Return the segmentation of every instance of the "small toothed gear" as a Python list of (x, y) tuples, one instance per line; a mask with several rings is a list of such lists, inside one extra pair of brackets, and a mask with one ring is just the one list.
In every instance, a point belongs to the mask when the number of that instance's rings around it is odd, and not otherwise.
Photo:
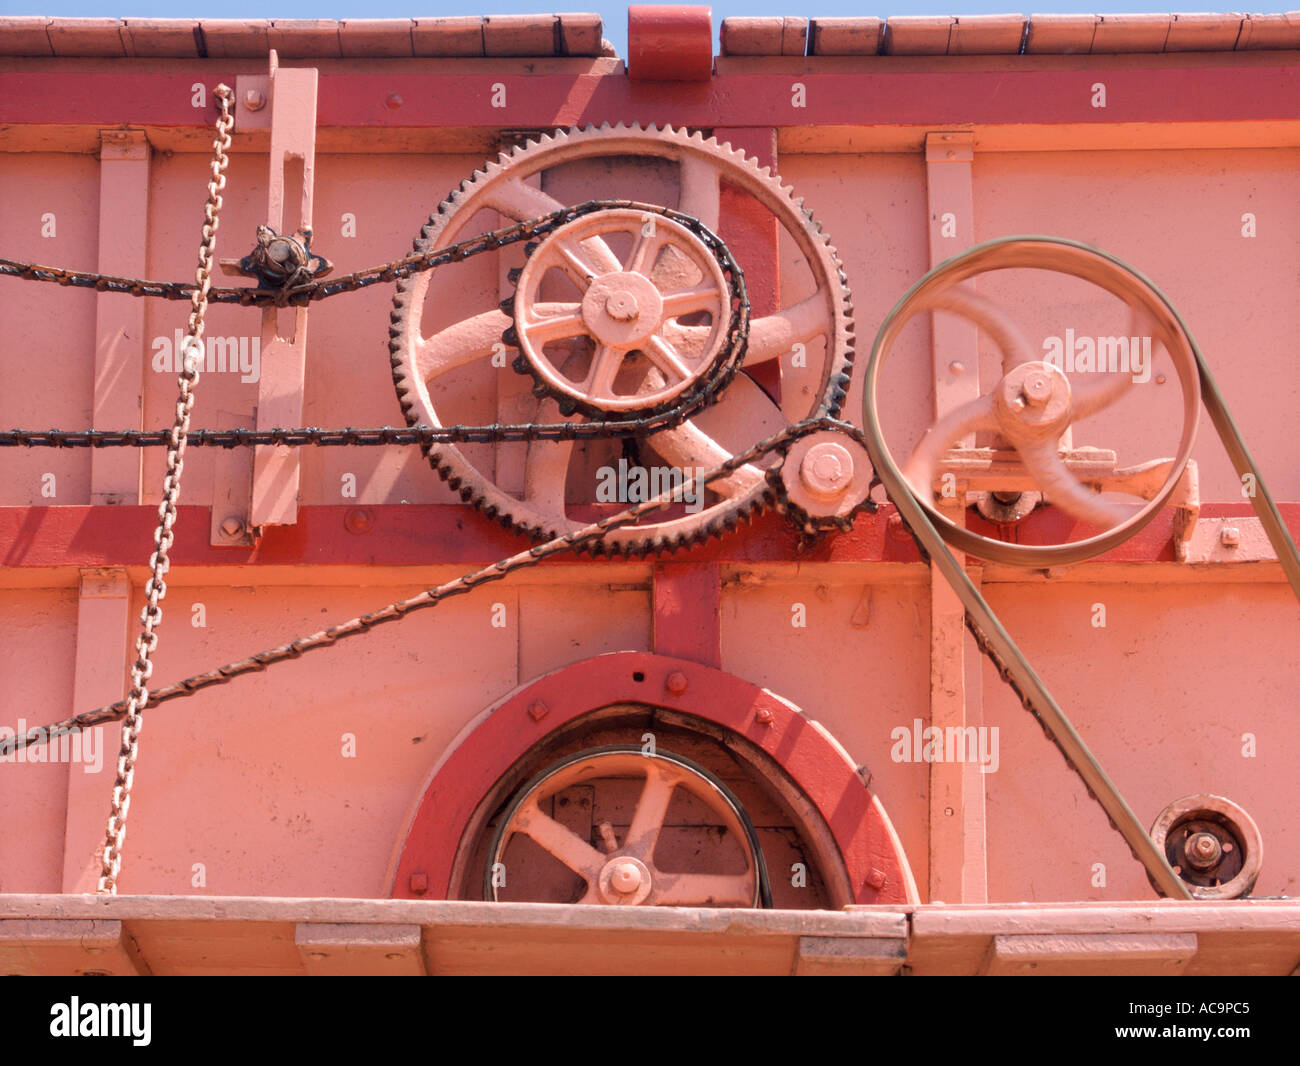
[[(635, 453), (645, 468), (680, 473), (712, 469), (772, 433), (806, 417), (839, 414), (853, 360), (852, 304), (844, 272), (834, 249), (794, 191), (741, 152), (699, 133), (621, 125), (554, 132), (511, 150), (472, 175), (440, 205), (414, 242), (416, 252), (446, 246), (511, 221), (524, 222), (590, 200), (647, 200), (645, 185), (658, 189), (675, 176), (676, 203), (667, 205), (717, 234), (723, 183), (749, 196), (774, 216), (807, 266), (812, 294), (770, 314), (751, 319), (743, 366), (709, 405), (677, 425), (636, 438)], [(503, 334), (520, 345), (517, 299), (447, 325), (446, 302), (431, 294), (432, 271), (398, 281), (389, 335), (395, 387), (408, 425), (483, 422), (484, 400), (512, 387), (516, 359), (533, 378), (546, 380), (545, 395), (516, 394), (517, 423), (554, 424), (597, 418), (639, 417), (656, 404), (672, 405), (683, 385), (708, 376), (723, 297), (689, 236), (676, 238), (643, 262), (632, 261), (646, 250), (633, 234), (620, 245), (610, 227), (627, 222), (601, 210), (592, 233), (555, 231), (533, 250), (561, 269), (517, 273), (529, 326), (567, 315), (571, 352), (535, 345), (502, 354)], [(589, 521), (597, 496), (591, 455), (578, 452), (573, 441), (533, 441), (524, 444), (432, 445), (424, 450), (431, 464), (459, 496), (509, 527), (546, 540), (573, 531)], [(743, 466), (713, 483), (697, 503), (647, 515), (641, 524), (614, 529), (588, 550), (608, 555), (668, 551), (723, 533), (775, 501), (765, 468), (779, 461), (774, 457)], [(781, 368), (783, 401), (775, 403), (744, 370), (777, 360)], [(624, 330), (648, 309), (657, 322), (654, 331)], [(623, 353), (598, 368), (601, 338)], [(613, 278), (599, 301), (586, 299), (594, 279)], [(679, 360), (676, 364), (662, 351), (644, 352), (657, 336)], [(437, 314), (440, 327), (426, 335), (421, 319)], [(590, 161), (586, 176), (568, 165)]]
[(855, 515), (863, 511), (874, 511), (876, 507), (870, 496), (875, 480), (874, 470), (864, 444), (855, 436), (832, 430), (820, 430), (802, 436), (782, 451), (779, 462), (767, 470), (767, 478), (777, 494), (777, 507), (805, 536), (814, 537), (825, 532), (851, 530)]

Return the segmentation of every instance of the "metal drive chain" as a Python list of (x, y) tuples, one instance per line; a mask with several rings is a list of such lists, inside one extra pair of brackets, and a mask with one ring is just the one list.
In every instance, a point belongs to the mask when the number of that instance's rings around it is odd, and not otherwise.
[(187, 438), (199, 370), (198, 366), (213, 265), (213, 257), (225, 186), (233, 118), (230, 107), (234, 92), (222, 83), (214, 89), (219, 106), (204, 221), (186, 335), (183, 364), (179, 375), (175, 419), (168, 438), (167, 466), (159, 512), (159, 523), (154, 533), (155, 550), (150, 561), (151, 575), (145, 586), (146, 604), (141, 614), (142, 628), (136, 642), (137, 657), (131, 668), (131, 687), (125, 706), (111, 811), (107, 824), (98, 889), (99, 894), (116, 894), (116, 882), (120, 871), (144, 709), (150, 700), (147, 684), (153, 673), (152, 655), (158, 644), (156, 629), (163, 619), (160, 604), (166, 594), (165, 578), (170, 568), (169, 551), (173, 543)]
[[(709, 471), (689, 476), (682, 485), (645, 502), (564, 535), (539, 544), (483, 568), (370, 613), (158, 689), (149, 695), (152, 706), (188, 696), (209, 687), (226, 683), (239, 676), (259, 672), (279, 662), (288, 661), (418, 611), (540, 563), (562, 553), (574, 551), (614, 529), (633, 523), (648, 513), (664, 509), (695, 485), (706, 485), (779, 448), (789, 444), (808, 433), (826, 429), (856, 429), (825, 415), (790, 425)], [(129, 698), (0, 741), (0, 756), (65, 734), (120, 719), (131, 711)]]
[[(547, 424), (529, 423), (511, 424), (324, 429), (316, 427), (191, 431), (189, 445), (230, 447), (261, 445), (376, 446), (396, 444), (485, 443), (564, 441), (602, 437), (645, 435), (676, 427), (702, 407), (715, 401), (742, 365), (749, 326), (750, 306), (743, 272), (724, 242), (696, 218), (669, 208), (625, 200), (591, 200), (433, 251), (419, 253), (326, 283), (319, 280), (283, 293), (254, 289), (210, 290), (212, 301), (219, 302), (220, 294), (249, 294), (249, 298), (231, 302), (273, 304), (286, 294), (294, 304), (417, 273), (548, 234), (568, 222), (604, 210), (629, 209), (665, 217), (690, 229), (717, 260), (730, 286), (730, 313), (727, 337), (712, 367), (692, 388), (636, 417)], [(156, 430), (14, 430), (0, 431), (0, 447), (157, 447), (169, 444), (170, 433)], [(63, 284), (91, 284), (91, 279), (100, 279), (96, 287), (148, 296), (183, 292), (188, 299), (195, 288), (177, 283), (144, 282), (23, 265), (26, 272), (4, 269), (9, 260), (0, 260), (0, 272), (35, 280), (65, 280)], [(126, 280), (137, 288), (121, 289), (110, 283)]]
[[(547, 235), (561, 225), (599, 210), (629, 209), (653, 212), (684, 224), (702, 238), (711, 251), (722, 243), (696, 218), (668, 208), (623, 200), (590, 201), (479, 235), (442, 248), (409, 254), (396, 260), (328, 280), (319, 278), (298, 286), (279, 290), (251, 287), (215, 287), (210, 290), (209, 303), (232, 303), (247, 306), (299, 306), (343, 293), (390, 282), (509, 245)], [(195, 287), (187, 282), (165, 282), (46, 266), (0, 257), (0, 275), (137, 296), (181, 301), (190, 299)]]

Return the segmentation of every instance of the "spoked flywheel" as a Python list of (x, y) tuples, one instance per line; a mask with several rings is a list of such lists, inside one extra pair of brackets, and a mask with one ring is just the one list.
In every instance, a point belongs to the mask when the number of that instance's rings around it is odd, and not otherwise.
[[(989, 241), (937, 266), (908, 291), (883, 322), (874, 344), (864, 391), (864, 423), (877, 469), (902, 477), (945, 539), (954, 547), (991, 561), (1036, 566), (1074, 563), (1108, 551), (1143, 528), (1172, 497), (1192, 453), (1200, 403), (1200, 383), (1193, 341), (1177, 311), (1146, 278), (1111, 255), (1079, 243), (1051, 237), (1015, 237)], [(909, 320), (923, 312), (954, 314), (974, 323), (1000, 354), (1000, 371), (994, 384), (986, 372), (977, 397), (943, 410), (903, 462), (895, 464), (881, 426), (897, 403), (883, 404), (882, 371)], [(1152, 423), (1157, 412), (1182, 418), (1174, 457), (1121, 466), (1116, 451), (1103, 447), (1079, 447), (1071, 434), (1081, 421), (1107, 416), (1106, 431), (1112, 438)], [(1102, 318), (1115, 335), (1076, 335), (1075, 324), (1097, 303), (1097, 289), (1115, 299), (1129, 311), (1124, 325)], [(1064, 535), (1031, 542), (1020, 536), (1015, 524), (1045, 502), (1065, 517), (1053, 527)], [(942, 505), (945, 499), (963, 509), (971, 503), (995, 528), (988, 536), (953, 521)], [(939, 373), (951, 378), (988, 368), (966, 366), (957, 356), (939, 353)], [(1044, 282), (1061, 286), (1063, 278), (1078, 279), (1069, 300), (1039, 290)], [(1161, 388), (1170, 377), (1152, 370), (1169, 366), (1181, 392), (1181, 404)], [(1033, 317), (1049, 336), (1036, 348), (1023, 321)], [(1016, 300), (1016, 315), (987, 294), (995, 283), (1005, 298)], [(1012, 283), (996, 278), (1001, 271), (1018, 271)]]
[[(734, 794), (716, 775), (683, 756), (626, 745), (611, 745), (581, 750), (560, 760), (523, 785), (500, 818), (484, 872), (485, 899), (519, 901), (553, 899), (556, 879), (569, 881), (568, 902), (611, 905), (739, 907), (772, 906), (766, 868), (757, 833)], [(580, 785), (602, 788), (597, 844), (564, 823), (555, 800)], [(682, 803), (690, 804), (690, 820), (706, 834), (687, 839), (664, 830), (671, 806)]]

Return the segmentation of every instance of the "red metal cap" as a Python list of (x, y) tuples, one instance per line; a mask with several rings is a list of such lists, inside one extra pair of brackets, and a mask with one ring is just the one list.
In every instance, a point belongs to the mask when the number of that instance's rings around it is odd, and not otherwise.
[(630, 78), (646, 81), (707, 81), (713, 74), (713, 37), (711, 8), (706, 6), (641, 4), (628, 6), (628, 66)]

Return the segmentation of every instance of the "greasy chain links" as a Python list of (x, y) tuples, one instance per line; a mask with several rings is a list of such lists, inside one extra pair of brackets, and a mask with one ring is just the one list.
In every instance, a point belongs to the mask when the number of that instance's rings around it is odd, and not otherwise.
[[(746, 464), (817, 430), (839, 430), (861, 441), (861, 431), (849, 423), (825, 416), (788, 426), (709, 471), (687, 477), (682, 485), (643, 503), (562, 536), (537, 545), (481, 569), (349, 621), (191, 677), (152, 692), (149, 699), (154, 705), (189, 696), (203, 689), (228, 682), (239, 676), (259, 672), (278, 662), (287, 661), (426, 608), (494, 581), (600, 538), (609, 531), (633, 523), (646, 514), (668, 508), (680, 493), (725, 477)], [(128, 712), (129, 700), (124, 700), (0, 741), (0, 755), (38, 744), (69, 732), (117, 720)]]
[(98, 893), (115, 895), (126, 833), (143, 711), (150, 699), (147, 684), (153, 673), (152, 654), (158, 643), (156, 628), (162, 621), (161, 602), (166, 594), (165, 578), (170, 568), (169, 551), (173, 544), (187, 436), (199, 373), (198, 365), (205, 322), (216, 237), (223, 200), (233, 120), (230, 107), (234, 92), (223, 83), (214, 90), (221, 111), (217, 121), (205, 214), (185, 343), (185, 356), (179, 376), (175, 418), (167, 443), (167, 466), (159, 512), (159, 523), (154, 533), (155, 550), (150, 560), (151, 575), (145, 586), (147, 604), (142, 612), (142, 628), (136, 642), (137, 657), (131, 668), (131, 688), (127, 698), (110, 816), (107, 823)]
[[(625, 200), (592, 200), (470, 238), (443, 248), (409, 254), (390, 263), (361, 270), (328, 281), (320, 279), (286, 289), (279, 290), (250, 287), (210, 288), (209, 303), (232, 303), (248, 306), (296, 306), (377, 284), (386, 283), (519, 242), (548, 235), (562, 225), (598, 211), (622, 209), (649, 212), (678, 222), (697, 233), (726, 269), (737, 269), (721, 241), (694, 217), (672, 209)], [(111, 292), (181, 301), (190, 300), (196, 286), (183, 282), (163, 282), (64, 269), (0, 258), (0, 275)]]
[[(187, 439), (190, 446), (316, 445), (320, 446), (557, 441), (648, 434), (679, 425), (703, 406), (714, 402), (742, 364), (751, 314), (743, 272), (724, 243), (697, 219), (669, 208), (623, 200), (592, 200), (433, 251), (410, 255), (387, 265), (355, 273), (328, 283), (317, 281), (281, 294), (257, 289), (211, 289), (211, 300), (252, 304), (301, 303), (431, 269), (549, 233), (578, 218), (608, 210), (628, 209), (664, 217), (691, 229), (715, 258), (730, 286), (730, 319), (727, 338), (713, 365), (696, 386), (641, 418), (599, 419), (581, 423), (469, 425), (325, 429), (315, 427), (192, 431)], [(0, 447), (156, 447), (168, 444), (171, 435), (168, 431), (136, 430), (35, 431), (14, 429), (0, 432)], [(23, 270), (7, 269), (14, 261), (0, 259), (0, 273), (38, 280), (54, 280), (147, 296), (181, 292), (187, 299), (196, 289), (176, 283), (145, 282), (17, 264)]]

